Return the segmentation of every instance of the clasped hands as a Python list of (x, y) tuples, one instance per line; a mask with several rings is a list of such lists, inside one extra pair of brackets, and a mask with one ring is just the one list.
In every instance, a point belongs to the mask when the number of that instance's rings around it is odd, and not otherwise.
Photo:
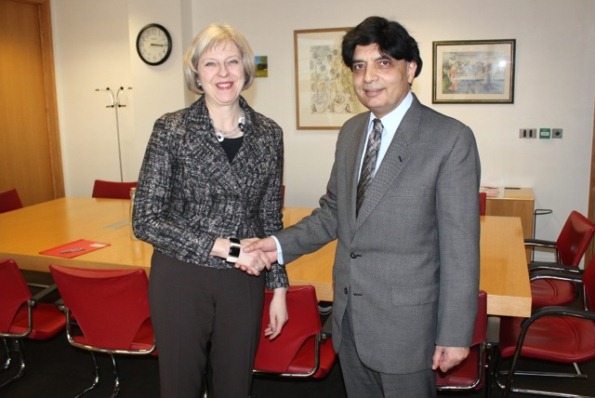
[(235, 267), (251, 275), (257, 276), (266, 269), (270, 269), (272, 264), (277, 261), (277, 248), (274, 239), (270, 237), (261, 239), (253, 238), (242, 239), (240, 242), (241, 246), (240, 254), (236, 263), (235, 262)]

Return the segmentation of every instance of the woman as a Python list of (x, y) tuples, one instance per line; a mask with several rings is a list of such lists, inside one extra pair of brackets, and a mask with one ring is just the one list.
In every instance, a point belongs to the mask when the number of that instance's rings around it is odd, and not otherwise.
[[(196, 36), (185, 56), (184, 69), (186, 86), (202, 97), (189, 107), (163, 116), (157, 120), (145, 154), (135, 198), (133, 225), (136, 236), (154, 246), (149, 291), (151, 310), (159, 356), (161, 395), (169, 398), (198, 397), (208, 361), (212, 371), (212, 391), (215, 397), (247, 397), (250, 392), (253, 364), (260, 328), (265, 287), (275, 290), (270, 316), (273, 321), (264, 332), (270, 338), (276, 337), (287, 320), (285, 295), (288, 284), (286, 271), (277, 264), (270, 265), (265, 253), (247, 254), (241, 249), (251, 241), (247, 237), (265, 237), (281, 229), (281, 190), (283, 159), (282, 130), (274, 121), (254, 111), (239, 93), (251, 86), (255, 72), (254, 56), (245, 38), (230, 25), (210, 25)], [(271, 269), (262, 274), (265, 265)]]

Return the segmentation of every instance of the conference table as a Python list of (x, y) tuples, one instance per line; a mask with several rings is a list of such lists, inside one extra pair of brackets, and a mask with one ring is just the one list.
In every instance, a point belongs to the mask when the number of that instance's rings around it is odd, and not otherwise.
[[(21, 269), (47, 272), (49, 264), (59, 264), (67, 266), (106, 269), (120, 267), (142, 267), (150, 274), (152, 246), (133, 237), (130, 222), (130, 200), (83, 198), (61, 198), (0, 214), (0, 259), (13, 258)], [(481, 216), (481, 266), (480, 287), (488, 293), (488, 315), (529, 317), (531, 312), (531, 294), (520, 219), (515, 217)], [(314, 286), (319, 300), (331, 302), (333, 298), (332, 271), (336, 246), (336, 241), (330, 243), (313, 253), (305, 255), (286, 266), (291, 285), (310, 284)], [(61, 254), (59, 248), (68, 248), (80, 239), (107, 246), (88, 252)], [(282, 211), (285, 227), (294, 224), (310, 213), (312, 209), (287, 207)], [(54, 249), (51, 255), (39, 253)]]

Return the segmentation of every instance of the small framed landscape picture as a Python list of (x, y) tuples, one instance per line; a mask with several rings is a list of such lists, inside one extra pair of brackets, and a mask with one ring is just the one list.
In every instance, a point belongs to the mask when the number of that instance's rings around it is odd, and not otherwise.
[(514, 94), (515, 48), (516, 43), (514, 39), (501, 40), (444, 41), (433, 42), (433, 103), (514, 103)]

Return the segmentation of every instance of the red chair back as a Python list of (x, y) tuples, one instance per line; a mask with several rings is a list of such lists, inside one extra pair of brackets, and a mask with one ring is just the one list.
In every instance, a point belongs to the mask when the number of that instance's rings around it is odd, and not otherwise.
[(595, 225), (580, 213), (576, 211), (572, 211), (566, 221), (556, 242), (556, 247), (558, 251), (561, 264), (571, 266), (578, 266), (584, 254), (588, 247), (595, 232)]
[(2, 213), (22, 208), (23, 206), (17, 191), (16, 189), (11, 189), (4, 191), (0, 192), (0, 213)]
[(487, 193), (485, 192), (480, 192), (479, 195), (479, 210), (480, 216), (484, 216), (486, 213), (487, 197)]
[(94, 185), (92, 196), (94, 198), (128, 199), (130, 199), (130, 192), (131, 188), (136, 188), (138, 182), (119, 182), (100, 180), (95, 180)]
[(15, 333), (10, 331), (11, 326), (18, 312), (22, 308), (31, 297), (31, 293), (22, 274), (14, 260), (10, 259), (0, 260), (0, 333)]
[[(259, 344), (254, 365), (255, 372), (276, 373), (280, 374), (287, 373), (297, 376), (301, 373), (306, 374), (312, 371), (315, 366), (315, 346), (317, 335), (321, 333), (322, 329), (315, 290), (313, 286), (306, 285), (302, 286), (290, 286), (286, 298), (288, 311), (291, 315), (281, 334), (272, 341), (265, 337), (263, 332), (269, 322), (269, 308), (273, 293), (269, 290), (265, 294), (265, 300)], [(327, 339), (323, 343), (319, 353), (319, 368), (312, 377), (316, 378), (324, 377), (330, 370), (335, 360), (331, 339)]]
[(147, 290), (148, 286), (148, 279), (144, 269), (128, 269), (116, 270), (71, 268), (57, 265), (50, 265), (50, 271), (65, 305), (71, 312), (84, 336), (81, 342), (92, 346), (110, 349), (130, 350), (133, 345), (134, 339), (144, 323), (150, 320), (149, 306)]

